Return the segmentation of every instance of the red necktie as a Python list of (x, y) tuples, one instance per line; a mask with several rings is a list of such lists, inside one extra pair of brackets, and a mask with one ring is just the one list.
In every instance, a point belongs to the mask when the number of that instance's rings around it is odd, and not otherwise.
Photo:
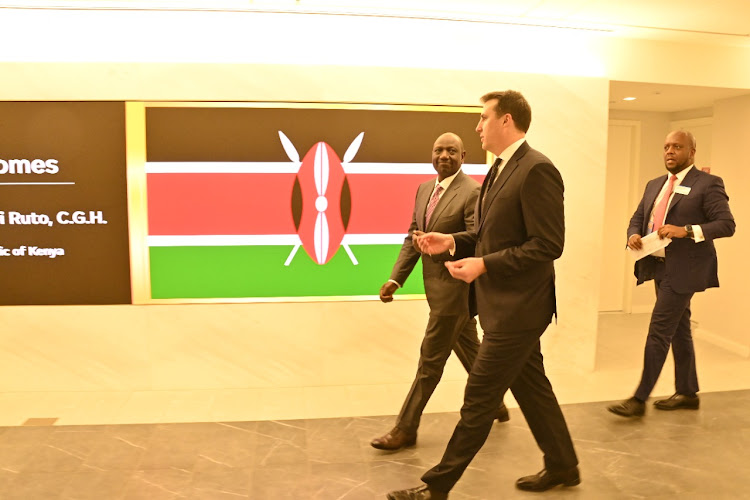
[(428, 204), (425, 217), (425, 226), (427, 226), (434, 211), (434, 210), (438, 203), (440, 198), (440, 194), (442, 190), (442, 186), (438, 184), (433, 193)]
[(652, 232), (655, 232), (664, 224), (666, 212), (673, 189), (674, 184), (677, 179), (676, 175), (671, 175), (667, 189), (663, 197), (655, 208), (654, 211)]

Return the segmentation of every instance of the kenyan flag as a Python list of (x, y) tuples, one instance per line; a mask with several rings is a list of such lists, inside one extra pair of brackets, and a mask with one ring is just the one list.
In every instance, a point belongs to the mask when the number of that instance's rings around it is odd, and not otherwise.
[[(463, 137), (468, 151), (464, 170), (481, 182), (487, 168), (476, 133), (477, 109), (468, 108), (366, 106), (218, 107), (148, 107), (146, 113), (148, 239), (152, 299), (201, 299), (325, 297), (374, 296), (389, 275), (410, 224), (417, 185), (436, 176), (430, 161), (432, 144), (439, 134), (450, 130)], [(400, 294), (424, 294), (419, 265)]]

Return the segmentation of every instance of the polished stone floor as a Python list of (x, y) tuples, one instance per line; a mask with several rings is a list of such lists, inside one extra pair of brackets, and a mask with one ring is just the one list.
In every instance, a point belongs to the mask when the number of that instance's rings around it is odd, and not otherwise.
[[(424, 415), (417, 446), (397, 452), (383, 452), (370, 448), (369, 439), (390, 429), (393, 416), (271, 421), (77, 426), (21, 426), (0, 428), (0, 499), (69, 500), (253, 499), (264, 500), (301, 499), (331, 500), (384, 499), (386, 491), (419, 485), (419, 476), (439, 459), (458, 417), (457, 413), (436, 413)], [(514, 479), (541, 469), (541, 455), (518, 408), (511, 408), (511, 422), (496, 424), (487, 442), (451, 495), (451, 499), (566, 498), (607, 499), (631, 498), (676, 499), (750, 499), (750, 390), (701, 393), (701, 410), (665, 412), (648, 408), (645, 418), (628, 420), (609, 414), (603, 402), (572, 404), (562, 406), (579, 454), (582, 482), (581, 486), (538, 494), (515, 491)]]

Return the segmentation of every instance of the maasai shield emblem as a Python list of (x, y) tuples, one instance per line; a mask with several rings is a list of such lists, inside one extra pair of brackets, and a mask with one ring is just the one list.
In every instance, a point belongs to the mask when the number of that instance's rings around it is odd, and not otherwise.
[[(315, 263), (321, 265), (327, 263), (336, 253), (346, 233), (346, 226), (342, 216), (343, 211), (349, 212), (350, 206), (342, 207), (342, 192), (347, 189), (346, 176), (342, 163), (331, 146), (324, 142), (318, 142), (307, 153), (301, 163), (297, 174), (296, 183), (299, 189), (294, 189), (294, 195), (301, 196), (302, 213), (300, 218), (295, 217), (295, 224), (302, 246)], [(299, 164), (299, 156), (296, 149), (283, 132), (279, 131), (279, 135), (282, 145), (290, 160)], [(362, 132), (354, 140), (344, 155), (344, 163), (349, 163), (355, 156), (361, 144), (364, 133)], [(285, 265), (290, 263), (299, 246), (296, 245)], [(358, 264), (350, 249), (346, 248), (354, 264)]]

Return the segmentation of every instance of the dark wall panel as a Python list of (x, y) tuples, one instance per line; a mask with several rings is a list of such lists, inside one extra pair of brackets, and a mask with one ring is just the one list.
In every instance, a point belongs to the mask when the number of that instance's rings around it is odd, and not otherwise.
[(123, 102), (0, 102), (0, 251), (0, 304), (107, 304), (130, 303), (130, 280), (127, 209), (125, 138), (125, 108)]

